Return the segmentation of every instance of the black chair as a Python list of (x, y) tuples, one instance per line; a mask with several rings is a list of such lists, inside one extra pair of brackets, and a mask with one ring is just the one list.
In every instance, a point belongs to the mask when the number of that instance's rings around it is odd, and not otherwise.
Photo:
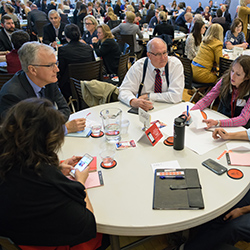
[(233, 60), (222, 57), (220, 57), (219, 62), (219, 77), (221, 77), (224, 73), (225, 71), (229, 69), (231, 64), (233, 61)]
[[(185, 88), (188, 89), (192, 89), (194, 90), (194, 94), (193, 95), (189, 100), (191, 103), (197, 94), (201, 97), (203, 97), (211, 90), (214, 85), (214, 83), (204, 83), (194, 82), (193, 79), (193, 74), (191, 64), (191, 60), (190, 60), (187, 58), (177, 56), (177, 57), (182, 63), (184, 68), (185, 84)], [(205, 93), (203, 92), (204, 90), (205, 92)]]
[(129, 53), (125, 54), (124, 54), (120, 56), (119, 64), (118, 66), (118, 70), (117, 74), (119, 78), (118, 86), (120, 86), (128, 70), (128, 65)]
[(112, 29), (119, 25), (121, 22), (121, 20), (110, 20), (107, 22), (107, 26), (108, 25), (110, 29)]
[(21, 250), (21, 248), (20, 248), (10, 239), (9, 238), (0, 236), (0, 247), (2, 247), (2, 250)]
[(35, 21), (35, 25), (37, 32), (37, 36), (40, 41), (42, 41), (43, 35), (43, 28), (47, 23), (48, 25), (48, 21), (46, 20), (42, 21)]
[(14, 76), (14, 74), (4, 73), (3, 75), (1, 72), (0, 77), (0, 88), (1, 90), (2, 86)]
[[(103, 78), (102, 73), (102, 69), (103, 61), (101, 60), (97, 60), (99, 61), (87, 62), (88, 63), (70, 64), (68, 65), (69, 75), (70, 79), (73, 78), (79, 80), (87, 80), (89, 81), (94, 79), (102, 81)], [(72, 98), (70, 98), (70, 102), (69, 105), (71, 105), (73, 112), (74, 110), (73, 102), (75, 101), (76, 103), (76, 111), (78, 111), (87, 107), (86, 103), (85, 103), (79, 99), (79, 96), (77, 91), (76, 90), (74, 83), (70, 80), (70, 84), (72, 93)]]
[(121, 33), (120, 37), (121, 35), (121, 40), (122, 44), (128, 43), (127, 44), (129, 45), (129, 49), (130, 51), (129, 56), (130, 58), (134, 58), (135, 62), (137, 59), (137, 55), (134, 50), (135, 50), (134, 45), (134, 36), (132, 35), (122, 35)]

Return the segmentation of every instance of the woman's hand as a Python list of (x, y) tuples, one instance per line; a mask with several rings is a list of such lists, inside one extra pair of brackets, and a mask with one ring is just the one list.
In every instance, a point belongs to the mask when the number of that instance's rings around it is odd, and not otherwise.
[(97, 37), (93, 37), (92, 39), (92, 43), (97, 43), (98, 42), (98, 38)]
[(205, 129), (208, 129), (212, 127), (217, 125), (218, 123), (218, 121), (217, 120), (209, 119), (204, 119), (203, 122), (205, 122), (207, 124), (207, 128)]
[(187, 121), (189, 121), (191, 117), (190, 112), (189, 113), (187, 116), (187, 111), (185, 111), (181, 114), (183, 114), (187, 117)]
[(79, 171), (79, 169), (76, 169), (75, 172), (75, 177), (76, 181), (78, 181), (84, 185), (85, 185), (85, 183), (88, 177), (89, 173), (89, 167), (90, 169), (89, 165), (87, 168), (82, 171)]
[(65, 176), (69, 175), (70, 171), (74, 169), (74, 167), (78, 161), (83, 157), (80, 156), (74, 156), (70, 158), (65, 160), (62, 162), (61, 162), (59, 166), (60, 166), (62, 172)]

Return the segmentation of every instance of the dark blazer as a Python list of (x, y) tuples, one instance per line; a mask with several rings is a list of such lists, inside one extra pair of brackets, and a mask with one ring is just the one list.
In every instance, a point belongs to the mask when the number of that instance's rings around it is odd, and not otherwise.
[(12, 45), (10, 40), (4, 29), (2, 28), (0, 31), (0, 51), (8, 51), (6, 50), (11, 51), (12, 49)]
[(78, 41), (71, 41), (71, 42), (63, 46), (58, 48), (58, 52), (59, 70), (59, 86), (65, 98), (67, 99), (72, 95), (71, 93), (69, 76), (68, 69), (68, 65), (70, 64), (83, 63), (93, 61), (95, 60), (93, 49), (88, 45)]
[[(52, 42), (56, 41), (56, 35), (55, 30), (52, 24), (50, 23), (43, 27), (43, 43), (48, 44), (52, 43)], [(65, 25), (66, 24), (61, 22), (58, 34), (58, 39), (60, 40), (61, 44), (63, 44), (67, 43), (64, 32)]]
[(120, 50), (119, 46), (115, 41), (114, 39), (106, 39), (102, 44), (99, 40), (98, 43), (94, 43), (93, 46), (98, 57), (102, 57), (104, 64), (108, 74), (117, 74), (118, 66), (121, 53)]
[[(37, 97), (24, 72), (21, 70), (16, 73), (9, 81), (5, 83), (1, 89), (0, 94), (0, 118), (4, 117), (8, 109), (17, 103), (23, 100), (28, 98)], [(45, 86), (45, 98), (49, 99), (52, 103), (57, 105), (59, 111), (63, 113), (65, 117), (65, 122), (69, 119), (70, 111), (65, 100), (63, 96), (59, 90), (57, 83), (52, 83)]]
[(153, 33), (154, 37), (156, 34), (159, 35), (166, 34), (171, 36), (173, 40), (174, 38), (174, 27), (166, 22), (167, 21), (164, 21), (160, 24), (156, 25), (156, 26)]
[(35, 22), (38, 21), (48, 21), (47, 14), (45, 12), (35, 9), (31, 11), (28, 14), (27, 21), (28, 19), (28, 28), (30, 29), (31, 33), (32, 31), (36, 33), (37, 35), (37, 30), (35, 26)]

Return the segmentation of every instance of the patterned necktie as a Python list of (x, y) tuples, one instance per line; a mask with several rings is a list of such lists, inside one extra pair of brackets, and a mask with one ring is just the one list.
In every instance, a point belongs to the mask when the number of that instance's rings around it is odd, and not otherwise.
[(41, 89), (38, 93), (40, 97), (41, 98), (45, 97), (45, 88), (41, 88)]
[(160, 71), (159, 69), (155, 69), (156, 73), (155, 80), (155, 85), (154, 92), (157, 93), (162, 93), (162, 80), (160, 75)]

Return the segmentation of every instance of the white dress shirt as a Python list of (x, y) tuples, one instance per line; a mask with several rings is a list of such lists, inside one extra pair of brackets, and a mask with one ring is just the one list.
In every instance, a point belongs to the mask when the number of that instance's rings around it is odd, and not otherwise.
[[(180, 60), (176, 57), (168, 56), (168, 70), (169, 86), (168, 88), (165, 73), (165, 67), (160, 68), (160, 73), (162, 80), (162, 93), (154, 93), (155, 77), (156, 73), (155, 68), (151, 63), (150, 59), (148, 60), (148, 64), (145, 76), (144, 85), (142, 89), (141, 95), (150, 93), (150, 100), (153, 101), (172, 103), (176, 103), (181, 102), (183, 93), (184, 85), (185, 85), (184, 80), (183, 66)], [(146, 57), (135, 62), (133, 66), (129, 70), (126, 75), (119, 89), (119, 94), (118, 99), (124, 103), (130, 106), (130, 101), (138, 95), (139, 86), (142, 80), (143, 71), (143, 67)]]

